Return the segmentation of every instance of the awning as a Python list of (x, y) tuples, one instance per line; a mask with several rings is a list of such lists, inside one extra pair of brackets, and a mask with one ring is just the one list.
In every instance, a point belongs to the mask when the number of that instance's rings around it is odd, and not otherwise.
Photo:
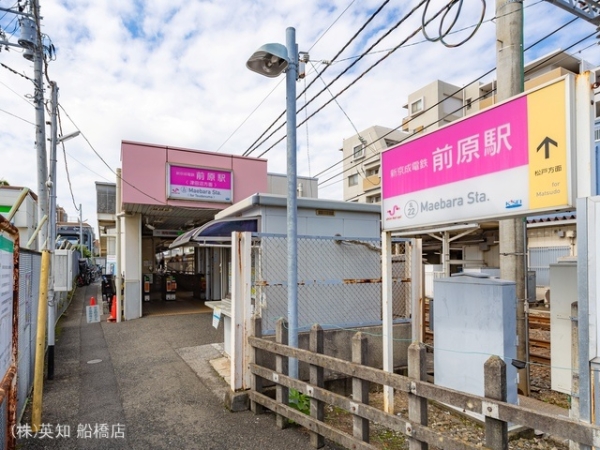
[(197, 246), (208, 245), (231, 244), (231, 232), (258, 232), (258, 217), (245, 217), (243, 218), (233, 218), (214, 220), (191, 230), (181, 235), (170, 244), (169, 249), (185, 246)]

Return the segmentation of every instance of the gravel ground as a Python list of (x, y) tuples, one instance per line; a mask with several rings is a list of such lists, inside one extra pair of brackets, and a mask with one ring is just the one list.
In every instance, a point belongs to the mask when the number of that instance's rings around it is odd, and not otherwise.
[[(440, 406), (430, 403), (428, 407), (429, 426), (433, 429), (448, 436), (473, 444), (482, 446), (484, 442), (484, 429), (481, 424)], [(548, 366), (535, 364), (530, 367), (530, 380), (531, 396), (535, 399), (560, 406), (564, 408), (568, 407), (568, 397), (564, 394), (550, 390), (550, 370)], [(531, 430), (510, 437), (509, 449), (538, 450), (568, 450), (568, 443), (558, 439)], [(402, 433), (392, 431), (376, 424), (372, 424), (370, 432), (371, 443), (378, 449), (401, 450), (408, 449), (408, 442)], [(352, 417), (345, 412), (333, 407), (326, 407), (326, 421), (352, 435)], [(396, 413), (406, 418), (408, 417), (407, 398), (406, 393), (396, 393), (394, 405)], [(372, 392), (370, 396), (370, 404), (382, 409), (383, 401), (381, 392)], [(539, 339), (549, 339), (549, 331), (537, 330), (531, 330), (531, 337)], [(550, 350), (536, 350), (541, 355)], [(433, 450), (444, 450), (434, 447), (429, 447)]]

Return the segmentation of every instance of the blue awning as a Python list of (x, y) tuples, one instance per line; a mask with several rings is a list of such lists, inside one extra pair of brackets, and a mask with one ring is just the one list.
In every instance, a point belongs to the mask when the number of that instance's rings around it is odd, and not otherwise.
[(233, 218), (214, 220), (191, 230), (177, 237), (169, 247), (171, 249), (183, 246), (190, 246), (230, 244), (232, 232), (258, 232), (258, 217), (246, 217), (244, 218)]

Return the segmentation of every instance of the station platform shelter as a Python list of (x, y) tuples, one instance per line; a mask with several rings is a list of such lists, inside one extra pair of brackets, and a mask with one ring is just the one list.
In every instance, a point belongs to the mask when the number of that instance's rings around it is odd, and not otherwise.
[(257, 192), (268, 192), (267, 160), (261, 159), (127, 141), (121, 141), (121, 174), (117, 176), (115, 217), (117, 274), (121, 273), (122, 317), (127, 321), (158, 311), (186, 311), (195, 304), (201, 309), (204, 301), (222, 297), (219, 282), (223, 278), (210, 275), (224, 270), (216, 251), (200, 249), (182, 249), (175, 255), (168, 250), (171, 242), (183, 233), (213, 220), (216, 214), (239, 201)]

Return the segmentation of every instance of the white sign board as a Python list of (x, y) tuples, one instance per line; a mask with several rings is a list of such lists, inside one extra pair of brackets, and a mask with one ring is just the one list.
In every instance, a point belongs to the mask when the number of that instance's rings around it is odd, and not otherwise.
[(96, 304), (97, 305), (86, 306), (86, 313), (87, 323), (95, 323), (100, 322), (100, 305)]
[(571, 160), (572, 118), (568, 112), (572, 102), (573, 81), (566, 77), (544, 87), (450, 124), (443, 128), (392, 148), (382, 153), (382, 212), (383, 228), (390, 231), (436, 225), (447, 225), (460, 222), (492, 219), (573, 208), (573, 178)]

